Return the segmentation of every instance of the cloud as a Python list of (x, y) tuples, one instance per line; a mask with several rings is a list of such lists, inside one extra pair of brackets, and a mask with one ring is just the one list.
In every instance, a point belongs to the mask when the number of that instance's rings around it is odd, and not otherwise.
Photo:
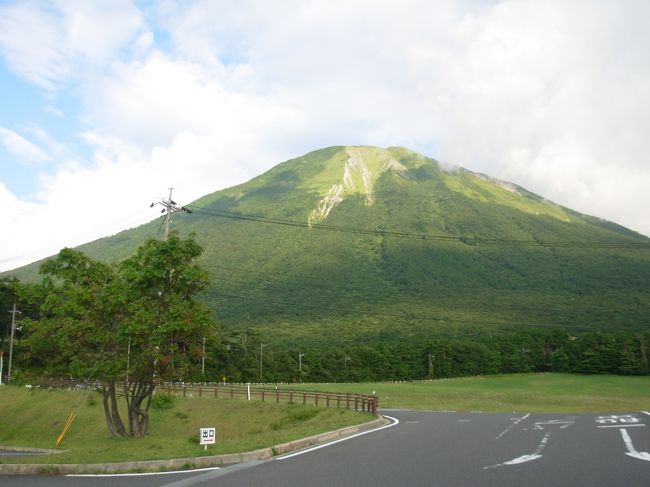
[(64, 83), (83, 76), (89, 71), (100, 68), (110, 62), (124, 46), (129, 45), (142, 28), (142, 22), (139, 11), (128, 1), (122, 0), (107, 2), (89, 2), (81, 0), (65, 1), (53, 1), (17, 3), (0, 6), (0, 52), (8, 67), (19, 76), (49, 92), (55, 91)]
[(8, 152), (18, 159), (19, 162), (30, 164), (39, 164), (51, 161), (51, 157), (33, 143), (12, 130), (0, 126), (0, 141), (4, 146)]
[[(172, 186), (185, 203), (217, 189), (242, 182), (282, 161), (320, 147), (338, 144), (404, 145), (433, 157), (516, 183), (561, 204), (650, 233), (650, 227), (638, 209), (650, 206), (650, 170), (646, 161), (646, 130), (650, 126), (649, 65), (650, 32), (643, 23), (650, 13), (647, 2), (481, 1), (327, 2), (285, 1), (278, 16), (277, 2), (155, 2), (142, 11), (128, 2), (15, 3), (0, 8), (0, 52), (10, 70), (49, 93), (57, 91), (82, 98), (78, 135), (90, 152), (85, 155), (49, 136), (54, 130), (28, 131), (37, 144), (6, 128), (0, 134), (2, 142), (34, 161), (52, 156), (58, 167), (51, 175), (42, 175), (37, 210), (11, 223), (24, 241), (37, 241), (34, 229), (49, 228), (58, 216), (74, 213), (74, 220), (58, 223), (57, 235), (79, 236), (78, 227), (92, 228), (96, 222), (111, 223), (133, 213)], [(7, 204), (33, 206), (5, 195)]]

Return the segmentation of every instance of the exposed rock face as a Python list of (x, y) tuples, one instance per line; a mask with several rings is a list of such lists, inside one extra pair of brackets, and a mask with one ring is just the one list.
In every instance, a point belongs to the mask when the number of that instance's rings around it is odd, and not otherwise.
[(521, 194), (518, 189), (518, 186), (512, 183), (503, 181), (500, 180), (481, 173), (465, 170), (469, 173), (478, 178), (492, 183), (510, 192), (517, 194)]
[[(376, 182), (382, 174), (391, 170), (406, 180), (411, 178), (407, 168), (391, 156), (387, 151), (378, 158), (375, 154), (370, 154), (367, 149), (359, 147), (346, 147), (345, 151), (349, 156), (343, 169), (342, 180), (332, 185), (326, 194), (309, 216), (308, 221), (310, 225), (324, 221), (334, 207), (344, 200), (347, 195), (359, 193), (365, 196), (365, 204), (370, 207), (374, 202), (374, 187)], [(378, 168), (373, 170), (373, 166)]]

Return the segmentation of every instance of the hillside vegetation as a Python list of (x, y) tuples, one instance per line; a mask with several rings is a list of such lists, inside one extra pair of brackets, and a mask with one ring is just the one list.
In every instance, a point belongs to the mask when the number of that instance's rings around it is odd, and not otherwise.
[[(647, 374), (650, 337), (650, 239), (621, 226), (564, 208), (514, 185), (460, 168), (446, 170), (436, 161), (403, 148), (331, 147), (285, 162), (244, 184), (208, 195), (191, 204), (192, 215), (176, 214), (173, 227), (184, 235), (193, 233), (205, 250), (201, 262), (209, 271), (211, 283), (206, 299), (224, 328), (222, 341), (214, 344), (209, 373), (248, 380), (257, 378), (260, 342), (265, 344), (266, 380), (394, 378), (417, 378), (484, 373), (550, 370)], [(120, 261), (159, 229), (159, 222), (153, 223), (80, 247), (94, 258)], [(298, 374), (298, 353), (305, 352), (303, 374)]]

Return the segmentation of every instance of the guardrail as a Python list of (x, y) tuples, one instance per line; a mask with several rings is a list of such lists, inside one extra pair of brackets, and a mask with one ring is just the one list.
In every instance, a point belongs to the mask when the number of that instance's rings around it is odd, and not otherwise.
[(352, 393), (343, 393), (293, 390), (280, 388), (269, 389), (250, 386), (218, 385), (186, 385), (162, 384), (157, 387), (158, 393), (181, 395), (185, 397), (190, 396), (222, 398), (246, 398), (247, 400), (258, 399), (262, 401), (273, 401), (277, 403), (284, 402), (295, 404), (312, 405), (319, 407), (332, 407), (349, 409), (376, 414), (379, 406), (379, 398), (375, 395), (367, 395)]

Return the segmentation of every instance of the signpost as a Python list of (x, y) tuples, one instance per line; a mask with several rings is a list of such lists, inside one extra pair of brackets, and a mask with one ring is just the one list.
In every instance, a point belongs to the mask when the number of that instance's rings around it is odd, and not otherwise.
[(216, 428), (212, 427), (213, 428), (200, 428), (200, 445), (204, 445), (204, 449), (207, 450), (207, 444), (216, 444)]

